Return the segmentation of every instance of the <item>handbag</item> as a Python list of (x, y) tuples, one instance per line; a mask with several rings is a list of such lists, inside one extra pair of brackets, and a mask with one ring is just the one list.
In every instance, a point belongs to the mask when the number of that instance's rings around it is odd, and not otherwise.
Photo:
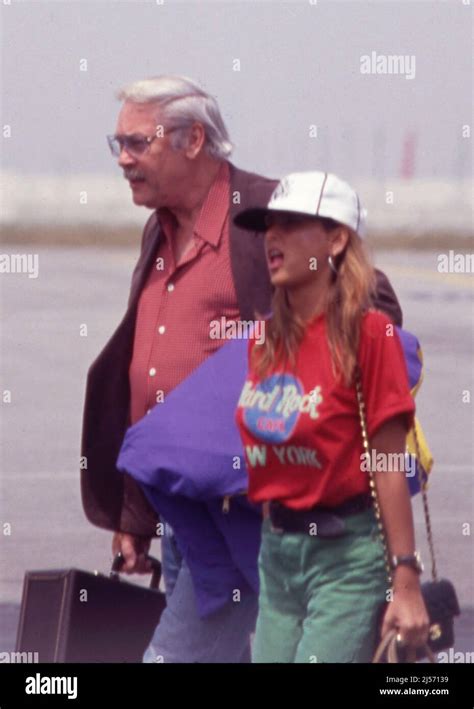
[(140, 662), (166, 605), (165, 594), (158, 590), (161, 574), (161, 563), (152, 557), (147, 557), (152, 563), (153, 571), (150, 589), (121, 579), (119, 573), (123, 560), (121, 554), (116, 554), (109, 575), (88, 572), (72, 568), (59, 570), (28, 571), (25, 575), (16, 646), (16, 653), (31, 653), (37, 662)]
[[(373, 662), (380, 662), (385, 655), (387, 662), (411, 662), (421, 659), (427, 658), (432, 662), (436, 662), (434, 653), (452, 647), (454, 643), (454, 617), (461, 614), (455, 588), (449, 580), (438, 578), (430, 513), (427, 492), (427, 480), (423, 479), (420, 466), (417, 467), (420, 480), (420, 488), (422, 496), (425, 523), (431, 562), (431, 580), (421, 584), (421, 591), (429, 618), (430, 624), (428, 642), (423, 646), (414, 650), (401, 646), (397, 639), (397, 633), (388, 633), (380, 642), (374, 656)], [(392, 586), (392, 578), (387, 541), (380, 510), (374, 475), (370, 465), (368, 465), (370, 490), (380, 538), (383, 546), (388, 582)], [(360, 370), (357, 370), (355, 380), (364, 455), (370, 462), (370, 448)], [(413, 426), (413, 432), (418, 461), (420, 456), (416, 426)]]

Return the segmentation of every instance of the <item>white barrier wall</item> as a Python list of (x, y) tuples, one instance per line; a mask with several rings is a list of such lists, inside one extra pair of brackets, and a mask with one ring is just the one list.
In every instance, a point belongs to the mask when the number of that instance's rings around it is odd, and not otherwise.
[[(22, 175), (4, 172), (0, 176), (0, 224), (90, 224), (111, 225), (144, 224), (149, 210), (136, 207), (132, 202), (128, 183), (122, 178), (115, 175), (79, 175), (70, 177)], [(353, 183), (360, 193), (362, 203), (368, 210), (368, 227), (370, 232), (388, 231), (392, 232), (409, 230), (413, 233), (425, 233), (431, 230), (469, 233), (473, 227), (473, 180), (446, 181), (440, 180), (387, 180), (383, 182), (362, 179)]]

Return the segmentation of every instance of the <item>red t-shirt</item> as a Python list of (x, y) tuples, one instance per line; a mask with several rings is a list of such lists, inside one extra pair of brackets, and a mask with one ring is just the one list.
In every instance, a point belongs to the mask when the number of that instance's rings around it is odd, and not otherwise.
[[(298, 350), (294, 369), (284, 371), (280, 366), (260, 382), (251, 368), (239, 400), (236, 418), (243, 441), (249, 476), (249, 498), (255, 502), (277, 500), (294, 509), (306, 509), (316, 504), (336, 506), (351, 497), (369, 491), (369, 473), (361, 470), (362, 441), (355, 386), (347, 387), (335, 378), (327, 339), (325, 316), (321, 315), (310, 322)], [(362, 319), (359, 353), (369, 439), (384, 422), (397, 415), (406, 414), (407, 430), (412, 423), (415, 406), (409, 388), (407, 370), (399, 337), (389, 318), (380, 312), (370, 311)], [(249, 362), (255, 341), (249, 342)]]

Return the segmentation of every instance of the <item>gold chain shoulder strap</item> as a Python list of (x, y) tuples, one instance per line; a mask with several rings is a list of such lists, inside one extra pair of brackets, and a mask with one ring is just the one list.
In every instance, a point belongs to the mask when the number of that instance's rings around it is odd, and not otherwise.
[(362, 390), (360, 370), (356, 369), (355, 381), (358, 407), (364, 455), (368, 467), (370, 491), (379, 533), (383, 548), (388, 584), (392, 586), (392, 577), (390, 560), (387, 540), (382, 518), (376, 487), (374, 474), (372, 470), (370, 455), (370, 444), (369, 444), (364, 401)]
[(431, 575), (433, 581), (437, 581), (438, 578), (433, 535), (428, 500), (427, 489), (428, 483), (423, 478), (421, 467), (421, 457), (419, 441), (417, 432), (416, 421), (414, 422), (413, 431), (416, 451), (417, 467), (420, 467), (419, 474), (419, 480), (421, 493), (422, 497), (424, 517), (430, 556), (431, 562)]
[[(361, 374), (358, 367), (355, 374), (355, 381), (360, 423), (362, 436), (363, 448), (369, 473), (369, 482), (372, 499), (380, 537), (383, 547), (388, 581), (391, 586), (392, 580), (390, 560), (387, 539), (382, 519), (376, 487), (374, 474), (372, 470), (370, 454), (370, 447), (366, 419), (366, 409), (362, 391)], [(432, 528), (427, 493), (427, 481), (423, 480), (420, 463), (419, 477), (420, 487), (423, 503), (424, 516), (427, 536), (431, 560), (431, 573), (433, 581), (437, 581), (437, 571)], [(419, 442), (415, 423), (414, 428), (414, 436), (417, 461), (421, 461)]]

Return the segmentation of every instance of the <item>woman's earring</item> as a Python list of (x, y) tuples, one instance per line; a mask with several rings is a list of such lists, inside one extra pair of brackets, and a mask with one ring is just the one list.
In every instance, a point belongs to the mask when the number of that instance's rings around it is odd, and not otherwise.
[(328, 262), (329, 266), (333, 272), (333, 273), (337, 275), (338, 272), (331, 255), (329, 255), (328, 258)]

